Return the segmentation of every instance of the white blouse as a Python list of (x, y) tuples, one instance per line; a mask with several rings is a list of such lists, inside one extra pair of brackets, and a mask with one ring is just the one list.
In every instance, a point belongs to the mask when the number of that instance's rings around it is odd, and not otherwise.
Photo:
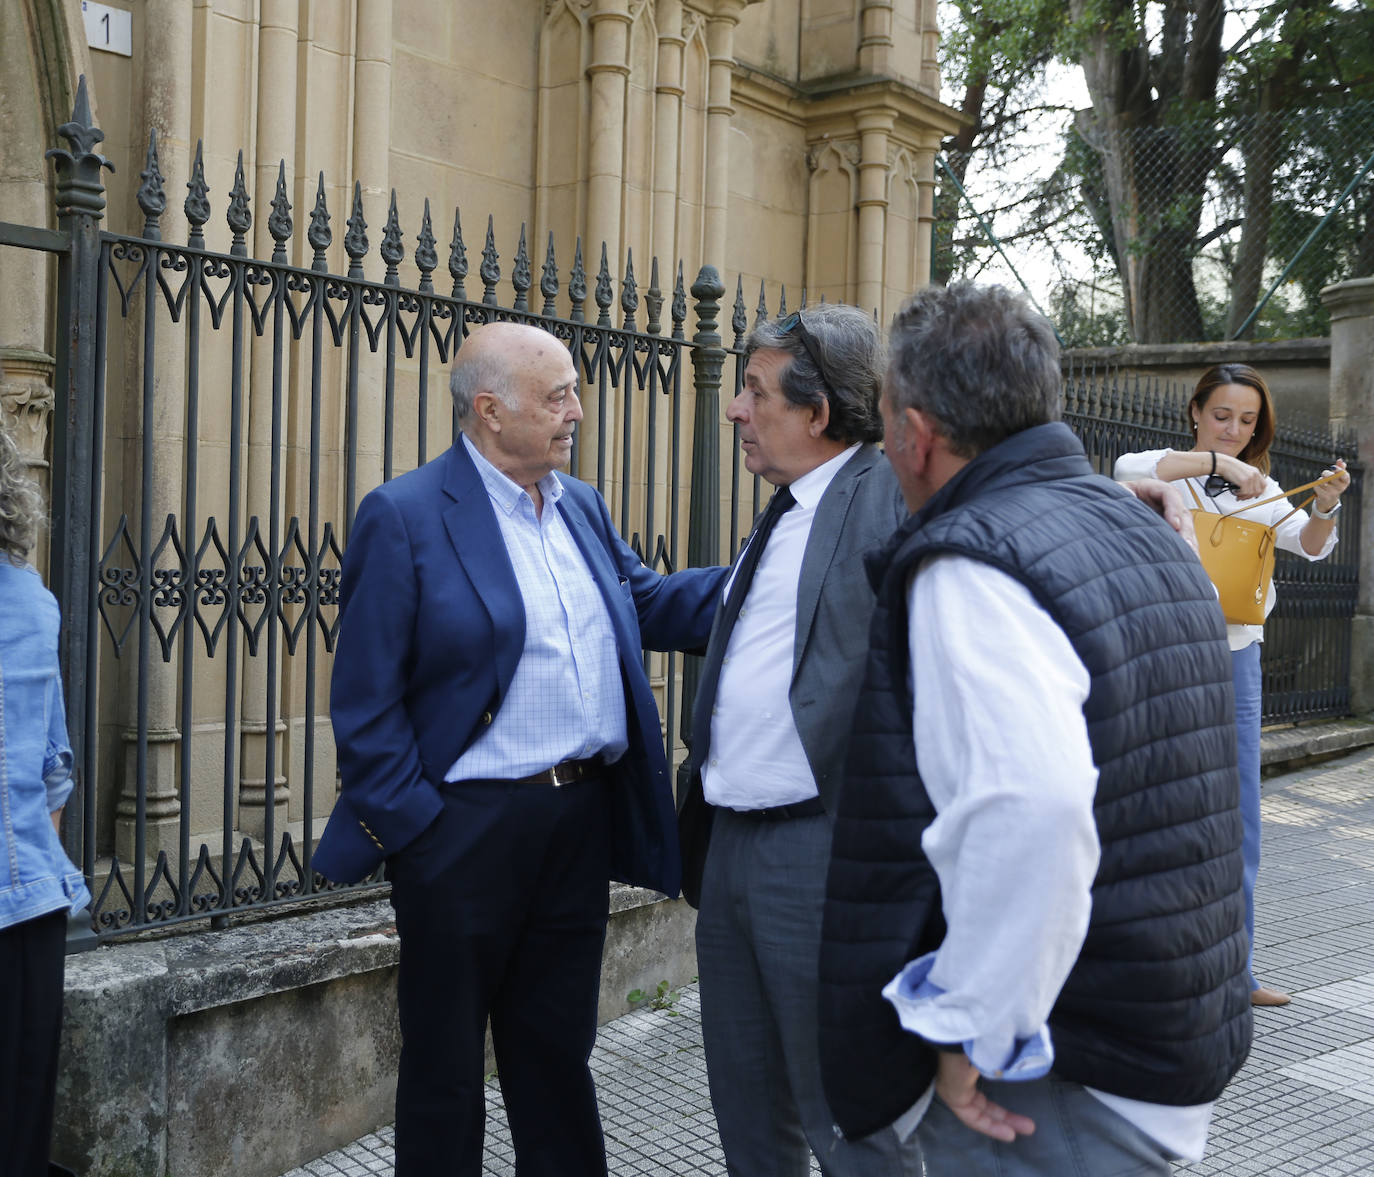
[[(1259, 506), (1246, 506), (1246, 502), (1259, 502), (1283, 492), (1275, 479), (1267, 478), (1264, 492), (1255, 500), (1240, 501), (1230, 490), (1224, 490), (1212, 499), (1204, 491), (1204, 476), (1173, 480), (1189, 509), (1198, 506), (1185, 484), (1191, 484), (1204, 509), (1221, 514), (1232, 514), (1270, 526), (1276, 526), (1276, 547), (1313, 561), (1324, 559), (1337, 543), (1337, 532), (1334, 527), (1318, 554), (1312, 555), (1301, 546), (1300, 535), (1309, 518), (1305, 510), (1292, 511), (1292, 500), (1282, 499)], [(1158, 462), (1169, 454), (1182, 451), (1162, 450), (1122, 454), (1115, 463), (1114, 477), (1118, 482), (1157, 477)], [(1229, 647), (1236, 652), (1263, 638), (1263, 627), (1259, 625), (1227, 624)], [(1265, 605), (1266, 618), (1275, 604), (1276, 593), (1271, 580)]]

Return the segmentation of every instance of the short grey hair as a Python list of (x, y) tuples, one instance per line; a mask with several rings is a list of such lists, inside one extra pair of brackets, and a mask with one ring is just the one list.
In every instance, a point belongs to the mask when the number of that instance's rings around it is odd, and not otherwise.
[(465, 355), (460, 347), (451, 370), (449, 384), (456, 415), (460, 422), (468, 420), (473, 413), (475, 397), (481, 392), (489, 392), (508, 408), (516, 408), (517, 399), (511, 386), (509, 371), (503, 358), (489, 349), (474, 349), (474, 354)]
[(14, 564), (23, 565), (36, 545), (39, 532), (47, 521), (42, 494), (28, 473), (27, 464), (11, 434), (8, 421), (0, 420), (0, 551)]
[(887, 355), (880, 331), (871, 317), (859, 309), (841, 304), (823, 304), (800, 311), (801, 321), (817, 346), (825, 370), (820, 372), (797, 331), (785, 331), (782, 326), (791, 316), (758, 324), (746, 340), (745, 360), (761, 349), (784, 351), (791, 359), (779, 376), (783, 394), (791, 404), (805, 409), (829, 401), (829, 422), (824, 436), (848, 445), (858, 442), (876, 442), (882, 439), (883, 426), (878, 406)]
[(1059, 347), (1052, 325), (1021, 296), (1001, 287), (962, 281), (946, 287), (931, 286), (912, 295), (894, 317), (890, 335), (889, 394), (895, 409), (914, 408), (930, 417), (955, 454), (969, 459), (1023, 430), (1060, 419), (1062, 384)]

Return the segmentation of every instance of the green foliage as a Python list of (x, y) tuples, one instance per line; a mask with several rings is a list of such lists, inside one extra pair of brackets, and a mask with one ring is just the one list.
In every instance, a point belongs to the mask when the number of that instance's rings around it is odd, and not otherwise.
[(1061, 282), (1052, 291), (1049, 304), (1045, 309), (1058, 330), (1063, 346), (1067, 348), (1120, 345), (1131, 342), (1130, 328), (1119, 302), (1105, 299), (1101, 305), (1089, 300), (1093, 292), (1091, 288), (1072, 282)]
[[(1101, 311), (1101, 300), (1051, 292), (1065, 338), (1095, 333), (1103, 344), (1117, 339), (1123, 318), (1134, 338), (1227, 338), (1290, 262), (1292, 273), (1246, 334), (1292, 336), (1325, 329), (1319, 294), (1325, 284), (1374, 270), (1374, 176), (1367, 178), (1299, 256), (1303, 242), (1374, 150), (1374, 4), (1367, 0), (1121, 0), (947, 0), (942, 6), (942, 66), (946, 83), (964, 87), (963, 108), (974, 124), (945, 143), (946, 155), (1009, 250), (1054, 257), (1061, 284), (1073, 285), (1081, 271), (1105, 260), (1117, 270), (1121, 311)], [(949, 184), (941, 184), (936, 196), (936, 278), (976, 275), (988, 261), (989, 250)], [(1092, 96), (1092, 108), (1071, 112), (1046, 91), (1046, 70), (1080, 70)], [(1051, 171), (1020, 143), (1035, 120), (1059, 124), (1060, 157)], [(1149, 265), (1165, 249), (1184, 263)], [(1225, 23), (1208, 22), (1221, 7)]]
[(680, 1016), (675, 1008), (681, 997), (681, 991), (671, 987), (669, 981), (665, 979), (659, 982), (653, 991), (646, 991), (636, 988), (627, 993), (627, 1001), (631, 1008), (646, 1007), (653, 1010), (666, 1012), (669, 1017)]

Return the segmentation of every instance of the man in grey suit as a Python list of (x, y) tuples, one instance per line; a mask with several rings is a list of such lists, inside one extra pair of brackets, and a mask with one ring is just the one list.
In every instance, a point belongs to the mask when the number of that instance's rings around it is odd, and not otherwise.
[(809, 1170), (808, 1145), (830, 1177), (921, 1174), (917, 1138), (902, 1143), (891, 1129), (852, 1143), (837, 1138), (821, 1087), (817, 1040), (817, 962), (834, 805), (868, 638), (873, 596), (864, 571), (863, 553), (888, 539), (907, 512), (892, 470), (875, 444), (883, 435), (878, 402), (885, 362), (884, 344), (873, 320), (855, 308), (824, 305), (758, 326), (748, 340), (743, 388), (726, 413), (738, 426), (746, 467), (778, 488), (731, 572), (707, 648), (692, 726), (693, 771), (679, 801), (686, 898), (698, 908), (697, 941), (704, 1039), (713, 1104), (731, 1177), (803, 1177)]

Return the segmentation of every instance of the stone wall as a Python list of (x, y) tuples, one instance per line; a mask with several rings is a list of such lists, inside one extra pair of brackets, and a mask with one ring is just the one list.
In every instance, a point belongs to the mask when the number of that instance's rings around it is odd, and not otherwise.
[[(236, 929), (114, 945), (69, 958), (54, 1157), (87, 1177), (273, 1177), (392, 1121), (399, 1042), (394, 994), (398, 946), (388, 902), (376, 901), (253, 923)], [(695, 978), (694, 915), (681, 901), (668, 902), (637, 888), (613, 887), (599, 1013), (603, 1023), (627, 1011), (626, 995), (634, 989), (652, 990), (662, 979), (678, 986)]]
[(1223, 343), (1132, 345), (1112, 347), (1068, 349), (1064, 355), (1076, 364), (1096, 364), (1130, 374), (1153, 377), (1178, 384), (1190, 392), (1204, 371), (1219, 363), (1246, 363), (1260, 371), (1271, 390), (1280, 420), (1295, 418), (1325, 423), (1330, 413), (1330, 384), (1331, 342), (1325, 338), (1269, 342), (1242, 341)]

